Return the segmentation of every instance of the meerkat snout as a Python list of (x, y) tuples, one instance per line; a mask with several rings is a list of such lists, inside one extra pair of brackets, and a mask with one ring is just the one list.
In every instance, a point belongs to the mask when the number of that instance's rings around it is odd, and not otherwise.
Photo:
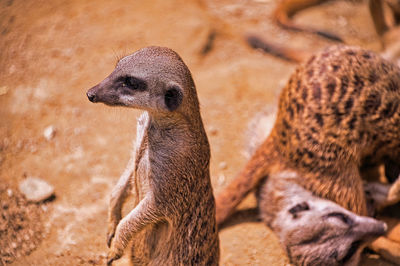
[(96, 98), (94, 93), (93, 92), (89, 90), (86, 95), (87, 95), (87, 96), (89, 100), (89, 101), (94, 102), (96, 102)]

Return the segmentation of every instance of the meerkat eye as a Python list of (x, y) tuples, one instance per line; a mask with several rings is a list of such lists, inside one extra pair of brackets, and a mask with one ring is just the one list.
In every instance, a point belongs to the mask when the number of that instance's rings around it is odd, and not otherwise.
[(326, 218), (333, 217), (338, 219), (344, 223), (344, 224), (351, 225), (354, 223), (352, 219), (346, 215), (342, 213), (338, 212), (333, 212), (328, 214), (327, 213)]
[(307, 202), (303, 202), (296, 205), (287, 211), (292, 214), (293, 218), (298, 218), (298, 213), (305, 211), (311, 210)]
[(124, 77), (122, 80), (123, 87), (124, 86), (132, 90), (142, 91), (146, 90), (147, 86), (146, 82), (140, 79), (134, 77), (128, 76)]
[(165, 104), (169, 111), (173, 111), (177, 109), (182, 102), (183, 98), (182, 92), (180, 88), (176, 86), (172, 86), (174, 87), (170, 87), (165, 93), (164, 98)]

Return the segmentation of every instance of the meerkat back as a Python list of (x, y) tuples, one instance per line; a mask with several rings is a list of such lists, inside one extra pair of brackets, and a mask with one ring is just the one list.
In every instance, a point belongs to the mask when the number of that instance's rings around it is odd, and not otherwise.
[(334, 46), (316, 54), (296, 70), (283, 90), (280, 99), (278, 116), (272, 133), (280, 153), (286, 160), (288, 166), (303, 172), (304, 178), (299, 179), (300, 184), (317, 195), (331, 200), (346, 208), (359, 214), (366, 215), (367, 211), (359, 169), (362, 165), (375, 165), (390, 162), (400, 166), (400, 69), (392, 63), (369, 51), (354, 47)]

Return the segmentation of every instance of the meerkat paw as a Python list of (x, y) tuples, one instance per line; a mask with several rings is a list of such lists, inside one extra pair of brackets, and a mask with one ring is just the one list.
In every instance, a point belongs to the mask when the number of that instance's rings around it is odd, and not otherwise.
[(118, 222), (112, 221), (111, 220), (108, 224), (107, 235), (107, 246), (110, 248), (112, 241), (115, 235), (116, 227), (117, 229)]
[(370, 182), (365, 184), (364, 183), (364, 188), (369, 215), (373, 216), (374, 215), (384, 207), (387, 206), (387, 199), (390, 187), (390, 185), (378, 183), (376, 182)]
[(400, 265), (400, 243), (391, 240), (386, 237), (380, 237), (377, 239), (369, 245), (370, 248), (387, 260), (396, 264), (396, 265)]
[(115, 237), (114, 239), (109, 242), (112, 242), (110, 249), (107, 255), (107, 265), (112, 265), (112, 262), (121, 258), (124, 252), (124, 245), (119, 241), (115, 241), (117, 240)]
[(113, 261), (117, 260), (121, 258), (123, 252), (122, 251), (120, 252), (115, 252), (111, 249), (108, 253), (107, 258), (107, 266), (111, 266), (113, 262)]
[(107, 265), (111, 265), (113, 261), (118, 260), (124, 253), (124, 251), (128, 244), (132, 236), (130, 234), (129, 228), (127, 228), (127, 221), (126, 219), (121, 221), (115, 229), (111, 231), (109, 236), (111, 245), (107, 258)]

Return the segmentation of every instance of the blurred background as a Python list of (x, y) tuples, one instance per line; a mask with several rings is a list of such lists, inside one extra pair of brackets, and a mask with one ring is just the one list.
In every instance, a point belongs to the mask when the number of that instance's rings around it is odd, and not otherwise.
[[(251, 33), (278, 44), (301, 49), (319, 50), (336, 42), (308, 34), (285, 31), (271, 19), (278, 0), (168, 0), (97, 1), (59, 0), (48, 1), (32, 0), (0, 0), (0, 265), (98, 265), (106, 263), (106, 225), (109, 194), (128, 161), (136, 131), (136, 121), (139, 111), (93, 104), (87, 100), (86, 91), (99, 82), (112, 71), (118, 58), (148, 45), (168, 46), (178, 52), (191, 70), (197, 87), (203, 119), (212, 150), (211, 167), (212, 183), (216, 194), (232, 180), (245, 163), (252, 149), (261, 138), (258, 132), (272, 125), (274, 109), (280, 90), (297, 65), (249, 48), (244, 39), (245, 35)], [(254, 197), (250, 197), (239, 207), (245, 210), (220, 232), (222, 265), (287, 265), (288, 261), (276, 238), (269, 228), (257, 220)], [(337, 0), (304, 10), (294, 17), (294, 22), (330, 31), (342, 37), (346, 43), (380, 51), (381, 44), (373, 26), (366, 2)], [(39, 199), (31, 199), (21, 188), (26, 181), (34, 178), (40, 182), (31, 184), (34, 188), (44, 183), (46, 195), (38, 195)], [(391, 265), (374, 254), (365, 253), (362, 265)], [(115, 265), (125, 265), (129, 262), (126, 256)]]

